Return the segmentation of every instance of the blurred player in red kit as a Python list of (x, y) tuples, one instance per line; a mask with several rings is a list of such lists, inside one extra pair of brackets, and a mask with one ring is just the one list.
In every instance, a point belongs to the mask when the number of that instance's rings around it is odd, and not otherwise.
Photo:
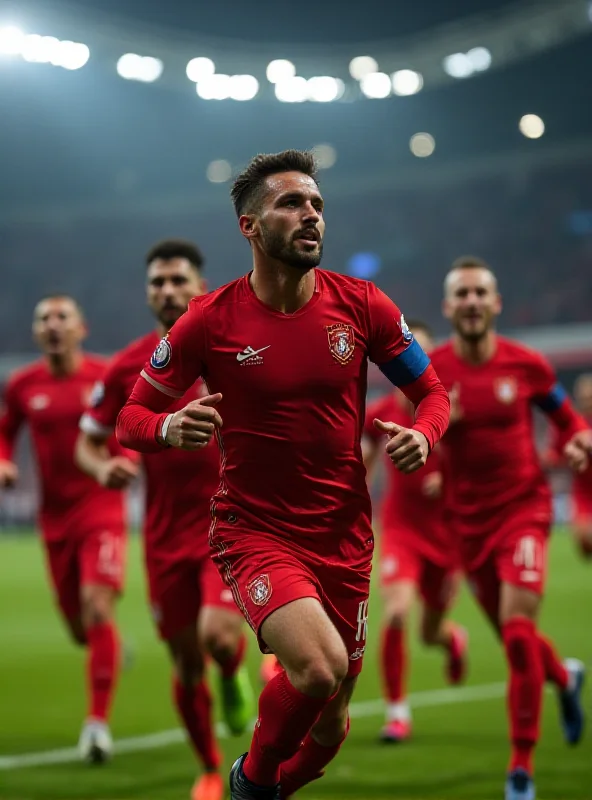
[[(173, 448), (144, 454), (142, 460), (147, 482), (144, 532), (145, 560), (151, 605), (162, 639), (167, 643), (174, 665), (173, 697), (195, 751), (207, 771), (193, 787), (192, 800), (222, 800), (225, 785), (219, 773), (221, 757), (216, 744), (211, 711), (211, 697), (205, 678), (205, 659), (209, 654), (220, 667), (223, 708), (228, 726), (235, 735), (243, 732), (254, 712), (252, 695), (245, 668), (241, 668), (245, 645), (243, 619), (228, 588), (224, 584), (209, 554), (210, 501), (219, 483), (220, 457), (215, 441), (198, 452), (186, 452)], [(185, 311), (191, 298), (205, 293), (202, 254), (192, 242), (171, 239), (156, 244), (147, 255), (147, 302), (157, 321), (157, 329), (135, 341), (114, 357), (98, 388), (92, 407), (82, 416), (77, 455), (80, 466), (102, 485), (124, 487), (136, 474), (122, 471), (105, 450), (104, 443), (113, 432), (118, 414), (133, 389), (138, 374), (168, 330)], [(192, 383), (177, 404), (178, 409), (207, 393), (201, 380)]]
[[(385, 465), (386, 483), (380, 518), (380, 566), (384, 615), (384, 626), (381, 651), (381, 668), (387, 703), (386, 722), (380, 737), (387, 742), (400, 742), (411, 736), (411, 717), (406, 695), (408, 660), (405, 638), (405, 627), (418, 590), (422, 598), (421, 636), (424, 644), (442, 648), (446, 655), (446, 677), (451, 684), (460, 684), (466, 673), (467, 632), (463, 628), (444, 618), (456, 594), (459, 578), (459, 566), (454, 539), (443, 520), (442, 476), (438, 449), (429, 455), (425, 469), (411, 475), (404, 475), (389, 462)], [(388, 419), (403, 427), (410, 427), (413, 423), (413, 406), (401, 392), (394, 391), (372, 403), (367, 409), (363, 443), (364, 460), (370, 477), (382, 449), (381, 444), (383, 436), (373, 423), (375, 419)], [(424, 322), (409, 320), (407, 325), (427, 355), (434, 348), (432, 333)]]
[[(156, 349), (119, 417), (116, 431), (122, 444), (154, 453), (166, 447), (199, 450), (216, 434), (221, 448), (221, 482), (212, 504), (211, 546), (217, 565), (264, 650), (275, 652), (284, 669), (263, 688), (251, 749), (235, 762), (230, 775), (231, 800), (286, 798), (317, 777), (338, 751), (348, 730), (348, 706), (364, 656), (367, 628), (369, 583), (373, 545), (370, 504), (361, 452), (368, 359), (374, 360), (417, 406), (414, 427), (399, 429), (387, 422), (380, 425), (391, 437), (386, 447), (398, 467), (407, 473), (419, 469), (446, 428), (450, 403), (427, 358), (410, 333), (397, 307), (371, 283), (317, 269), (323, 251), (324, 207), (312, 154), (294, 150), (255, 157), (233, 184), (232, 194), (241, 232), (253, 249), (253, 272), (207, 295), (197, 298)], [(170, 406), (201, 374), (211, 394), (171, 414)]]
[(548, 680), (557, 685), (565, 739), (572, 744), (579, 742), (583, 727), (581, 696), (585, 667), (577, 660), (559, 661), (552, 644), (538, 632), (537, 620), (546, 577), (547, 545), (552, 519), (551, 493), (536, 453), (531, 407), (538, 406), (569, 439), (564, 452), (573, 469), (584, 469), (592, 441), (583, 419), (574, 410), (548, 362), (539, 353), (495, 333), (496, 319), (502, 309), (495, 276), (482, 260), (470, 256), (457, 260), (446, 278), (443, 310), (455, 330), (452, 339), (432, 352), (434, 366), (451, 395), (451, 425), (442, 445), (447, 524), (459, 535), (463, 565), (475, 595), (502, 639), (510, 672), (508, 698), (512, 752), (506, 784), (506, 800), (532, 800), (535, 796), (533, 777), (533, 753), (539, 734), (543, 681)]
[[(571, 495), (571, 529), (581, 555), (586, 559), (592, 559), (592, 467), (590, 464), (587, 469), (573, 476)], [(574, 395), (575, 403), (590, 428), (592, 428), (592, 373), (587, 373), (579, 376), (574, 385)], [(544, 455), (543, 459), (547, 467), (560, 466), (564, 462), (563, 450), (567, 436), (560, 431), (556, 431), (550, 448)]]
[[(105, 369), (105, 359), (83, 353), (81, 345), (87, 334), (83, 313), (74, 299), (66, 295), (54, 295), (41, 299), (34, 310), (33, 335), (43, 355), (42, 359), (14, 373), (8, 382), (4, 396), (5, 407), (0, 420), (0, 486), (11, 487), (18, 479), (17, 467), (12, 461), (14, 446), (20, 429), (26, 424), (29, 428), (40, 474), (41, 494), (39, 517), (47, 564), (57, 602), (74, 641), (87, 647), (88, 712), (79, 741), (80, 754), (86, 761), (101, 762), (111, 755), (112, 743), (108, 720), (119, 671), (119, 636), (114, 618), (116, 600), (123, 587), (125, 556), (125, 528), (122, 492), (99, 486), (78, 469), (73, 460), (79, 420), (94, 385)], [(128, 464), (128, 460), (112, 436), (106, 444), (116, 465)]]

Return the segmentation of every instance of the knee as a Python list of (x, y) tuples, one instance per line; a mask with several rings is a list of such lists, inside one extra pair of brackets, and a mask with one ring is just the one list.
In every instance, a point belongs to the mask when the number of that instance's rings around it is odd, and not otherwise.
[(191, 655), (182, 653), (177, 653), (174, 659), (174, 665), (175, 675), (179, 683), (188, 687), (200, 683), (204, 676), (204, 665), (202, 660)]
[(77, 618), (68, 620), (67, 628), (72, 640), (76, 644), (80, 646), (87, 646), (87, 636), (81, 619)]
[(292, 682), (302, 693), (315, 697), (330, 697), (335, 694), (341, 684), (346, 677), (349, 667), (349, 663), (345, 647), (340, 651), (329, 653), (320, 653), (306, 660), (297, 671)]
[(98, 592), (90, 593), (83, 598), (82, 609), (82, 616), (85, 628), (87, 628), (111, 622), (113, 618), (113, 594), (109, 591), (100, 591)]
[(430, 625), (423, 621), (420, 628), (420, 638), (423, 645), (429, 647), (434, 646), (439, 643), (438, 633), (439, 634), (438, 629)]
[(407, 622), (408, 613), (406, 609), (400, 606), (394, 606), (387, 607), (385, 617), (386, 626), (392, 628), (399, 629), (403, 629)]
[(221, 626), (213, 624), (206, 627), (200, 631), (200, 642), (202, 649), (213, 657), (217, 661), (224, 661), (233, 657), (238, 644), (238, 638), (234, 631), (225, 626)]

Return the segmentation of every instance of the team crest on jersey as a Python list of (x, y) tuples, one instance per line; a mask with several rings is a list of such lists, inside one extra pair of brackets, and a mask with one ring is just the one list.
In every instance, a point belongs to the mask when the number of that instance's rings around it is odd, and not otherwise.
[(352, 360), (355, 349), (355, 336), (353, 326), (343, 323), (337, 323), (332, 325), (326, 326), (329, 348), (334, 358), (341, 364), (347, 364)]
[(28, 405), (33, 410), (39, 411), (44, 409), (48, 407), (50, 403), (50, 399), (48, 395), (44, 394), (37, 394), (30, 398)]
[(95, 408), (99, 406), (103, 401), (105, 396), (105, 384), (101, 381), (97, 381), (94, 385), (89, 394), (86, 402), (91, 408)]
[(269, 575), (265, 574), (259, 576), (246, 587), (250, 598), (253, 603), (258, 606), (264, 606), (269, 600), (272, 594), (272, 587)]
[(497, 399), (506, 404), (510, 404), (516, 400), (518, 392), (517, 383), (513, 377), (499, 378), (495, 383), (495, 392)]
[(167, 366), (170, 361), (171, 355), (171, 346), (166, 335), (161, 340), (157, 346), (151, 358), (150, 363), (153, 368), (157, 369), (161, 369)]
[(403, 340), (407, 343), (411, 342), (413, 335), (407, 324), (403, 314), (401, 314), (400, 323), (399, 322)]

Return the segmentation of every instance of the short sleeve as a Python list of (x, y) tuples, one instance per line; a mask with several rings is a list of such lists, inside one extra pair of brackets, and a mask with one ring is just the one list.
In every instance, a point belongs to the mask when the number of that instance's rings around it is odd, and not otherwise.
[(426, 370), (430, 362), (428, 357), (414, 338), (400, 310), (392, 300), (373, 284), (369, 283), (368, 293), (369, 359), (374, 362), (394, 385), (402, 387), (415, 382)]
[(105, 374), (102, 379), (96, 382), (91, 394), (88, 407), (82, 417), (80, 423), (81, 430), (91, 435), (110, 435), (114, 430), (118, 415), (127, 399), (125, 384), (125, 377), (123, 372), (121, 359), (116, 357), (107, 368)]
[(154, 387), (165, 394), (179, 399), (203, 373), (205, 368), (205, 348), (206, 336), (202, 305), (195, 297), (191, 302), (187, 311), (175, 324), (168, 333), (158, 344), (150, 360), (145, 366), (141, 374), (144, 379)]

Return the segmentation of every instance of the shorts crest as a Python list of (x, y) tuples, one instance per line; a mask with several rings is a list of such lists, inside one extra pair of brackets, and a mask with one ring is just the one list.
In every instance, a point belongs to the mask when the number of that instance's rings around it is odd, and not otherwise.
[(247, 587), (247, 591), (252, 603), (258, 606), (263, 606), (270, 600), (272, 593), (272, 585), (268, 574), (262, 574), (252, 581)]

